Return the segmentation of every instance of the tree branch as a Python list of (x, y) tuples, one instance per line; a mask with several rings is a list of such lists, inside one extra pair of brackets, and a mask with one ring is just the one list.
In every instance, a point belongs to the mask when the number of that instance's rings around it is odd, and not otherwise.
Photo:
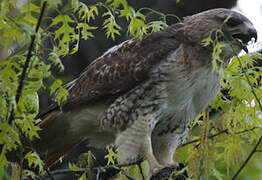
[[(182, 144), (177, 148), (180, 148), (190, 144), (195, 143), (200, 141), (200, 138), (194, 140), (192, 140)], [(228, 132), (226, 128), (225, 130), (223, 130), (213, 135), (208, 136), (208, 139), (211, 139), (215, 137), (224, 133), (227, 133)]]
[(55, 180), (52, 173), (49, 171), (50, 170), (46, 168), (45, 170), (50, 178), (52, 179), (50, 180)]
[[(211, 139), (222, 134), (227, 133), (228, 133), (228, 129), (225, 129), (213, 135), (208, 136), (208, 139)], [(200, 139), (195, 139), (190, 141), (189, 141), (180, 145), (178, 148), (181, 148), (187, 145), (195, 143), (200, 141)], [(253, 128), (243, 130), (243, 131), (236, 132), (233, 134), (240, 134), (251, 131), (255, 130), (257, 127), (251, 127)]]
[[(80, 173), (84, 172), (88, 170), (93, 170), (99, 172), (97, 173), (98, 175), (102, 172), (106, 172), (104, 171), (113, 169), (118, 170), (123, 172), (124, 170), (120, 168), (127, 167), (133, 165), (138, 165), (142, 163), (143, 162), (143, 158), (139, 158), (133, 161), (127, 162), (129, 163), (124, 163), (112, 165), (108, 165), (97, 167), (93, 167), (81, 168), (81, 170), (75, 171), (77, 170), (68, 169), (70, 168), (66, 169), (55, 170), (53, 171), (48, 173), (48, 174), (41, 177), (38, 179), (40, 180), (44, 179), (49, 176), (50, 178), (50, 176), (54, 177), (56, 175), (68, 173)], [(132, 178), (124, 172), (123, 174), (126, 176), (129, 176), (126, 178)]]
[(233, 174), (232, 180), (235, 180), (236, 178), (239, 174), (249, 161), (254, 154), (255, 153), (257, 152), (257, 148), (262, 141), (262, 135), (250, 153), (247, 158), (243, 163), (241, 166), (234, 175)]
[[(16, 104), (18, 104), (21, 96), (24, 83), (25, 77), (26, 77), (26, 73), (29, 67), (30, 60), (32, 55), (33, 48), (36, 36), (37, 31), (38, 32), (42, 19), (47, 3), (45, 0), (41, 8), (40, 16), (39, 16), (37, 24), (35, 30), (35, 35), (34, 33), (31, 37), (31, 42), (29, 47), (28, 52), (24, 66), (22, 72), (21, 76), (19, 80), (18, 88), (17, 88), (15, 100), (16, 100)], [(8, 123), (10, 124), (14, 119), (14, 109), (12, 108), (11, 114)]]
[(143, 180), (145, 180), (144, 173), (143, 175), (143, 170), (141, 164), (142, 162), (138, 164), (139, 171), (141, 175), (142, 179)]

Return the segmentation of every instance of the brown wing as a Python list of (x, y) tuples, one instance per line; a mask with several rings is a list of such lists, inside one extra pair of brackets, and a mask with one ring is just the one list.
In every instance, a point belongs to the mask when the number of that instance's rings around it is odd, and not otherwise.
[[(112, 48), (88, 66), (80, 75), (77, 79), (65, 85), (69, 92), (67, 100), (63, 106), (63, 110), (70, 110), (78, 105), (102, 99), (108, 96), (118, 95), (129, 90), (133, 87), (141, 83), (149, 78), (149, 73), (152, 68), (157, 65), (168, 56), (169, 52), (176, 50), (179, 46), (181, 37), (183, 37), (183, 23), (178, 23), (168, 27), (161, 31), (153, 33), (143, 36), (142, 40), (137, 38), (126, 41), (119, 45)], [(37, 116), (36, 118), (42, 118), (54, 111), (56, 111), (60, 109), (56, 103), (51, 105)]]
[(78, 79), (67, 85), (69, 91), (69, 95), (67, 100), (63, 107), (64, 111), (70, 109), (77, 105), (100, 99), (106, 96), (110, 96), (120, 94), (129, 90), (133, 87), (149, 78), (149, 73), (152, 68), (157, 65), (168, 56), (169, 52), (173, 51), (178, 48), (179, 44), (178, 37), (178, 33), (183, 28), (183, 24), (179, 23), (168, 27), (164, 30), (146, 35), (141, 39), (136, 38), (126, 41), (119, 45), (112, 48), (102, 56), (89, 65), (82, 73)]

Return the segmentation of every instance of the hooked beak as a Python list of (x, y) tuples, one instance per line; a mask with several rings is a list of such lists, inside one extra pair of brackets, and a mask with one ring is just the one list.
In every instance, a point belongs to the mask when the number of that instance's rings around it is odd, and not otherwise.
[(256, 43), (257, 39), (257, 32), (253, 25), (247, 22), (242, 24), (241, 27), (239, 27), (232, 32), (231, 33), (232, 38), (237, 41), (237, 42), (243, 50), (247, 53), (248, 53), (247, 45), (249, 41), (251, 41), (253, 37)]

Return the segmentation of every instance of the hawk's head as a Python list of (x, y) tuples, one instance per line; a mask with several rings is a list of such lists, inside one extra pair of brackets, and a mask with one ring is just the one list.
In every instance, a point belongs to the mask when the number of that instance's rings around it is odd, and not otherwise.
[[(191, 16), (184, 18), (184, 29), (185, 37), (187, 37), (187, 40), (193, 43), (198, 43), (200, 46), (204, 39), (205, 39), (211, 35), (213, 41), (217, 37), (218, 42), (225, 46), (224, 54), (228, 54), (232, 56), (233, 52), (231, 51), (233, 46), (235, 52), (238, 53), (243, 49), (247, 51), (246, 45), (252, 38), (257, 39), (257, 32), (252, 23), (252, 22), (243, 15), (237, 12), (227, 9), (220, 8), (218, 9), (214, 9), (210, 10)], [(230, 58), (229, 56), (225, 58)]]

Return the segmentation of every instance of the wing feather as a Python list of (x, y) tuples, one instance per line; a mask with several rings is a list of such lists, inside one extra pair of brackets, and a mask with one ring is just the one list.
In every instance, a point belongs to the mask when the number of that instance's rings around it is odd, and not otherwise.
[(167, 57), (170, 52), (176, 50), (179, 46), (180, 42), (178, 40), (178, 35), (183, 27), (183, 23), (177, 23), (179, 24), (172, 25), (161, 31), (145, 35), (142, 39), (136, 38), (126, 41), (119, 45), (112, 48), (92, 63), (81, 73), (80, 77), (68, 86), (69, 94), (67, 101), (63, 106), (64, 110), (73, 108), (77, 105), (99, 100), (103, 98), (125, 92), (149, 78), (149, 72), (162, 61)]
[[(179, 39), (183, 36), (183, 23), (178, 23), (168, 27), (161, 31), (152, 33), (144, 36), (142, 39), (134, 38), (126, 41), (121, 44), (110, 49), (100, 57), (94, 61), (82, 72), (78, 78), (67, 84), (64, 87), (68, 89), (69, 93), (67, 100), (61, 108), (65, 111), (76, 107), (79, 105), (101, 100), (107, 97), (118, 96), (148, 79), (150, 71), (168, 56), (170, 52), (175, 50), (179, 47), (180, 43)], [(56, 103), (50, 106), (44, 111), (39, 114), (36, 118), (42, 118), (52, 112), (60, 109)]]

